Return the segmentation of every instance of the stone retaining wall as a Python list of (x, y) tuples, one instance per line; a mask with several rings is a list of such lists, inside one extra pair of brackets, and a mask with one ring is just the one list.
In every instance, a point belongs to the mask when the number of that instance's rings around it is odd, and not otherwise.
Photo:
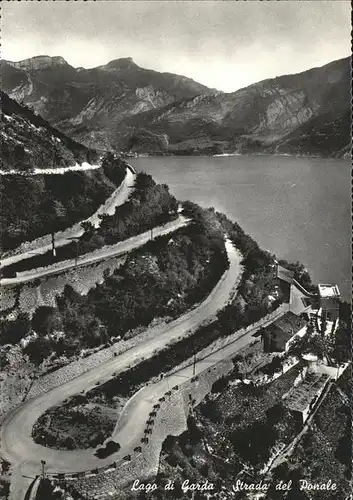
[[(236, 331), (232, 334), (228, 336), (217, 339), (208, 346), (197, 353), (197, 360), (205, 358), (213, 354), (219, 350), (237, 341), (241, 337), (252, 330), (258, 328), (258, 329), (271, 322), (287, 312), (288, 308), (288, 304), (282, 304), (274, 311), (250, 326), (240, 329)], [(168, 373), (171, 374), (177, 371), (186, 366), (190, 365), (190, 359), (183, 362), (177, 366), (171, 369)], [(254, 343), (256, 340), (254, 337)]]

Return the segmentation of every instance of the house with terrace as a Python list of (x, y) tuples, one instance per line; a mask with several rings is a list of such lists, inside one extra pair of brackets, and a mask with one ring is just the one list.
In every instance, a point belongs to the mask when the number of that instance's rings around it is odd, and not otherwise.
[(338, 326), (339, 318), (340, 291), (337, 285), (327, 284), (318, 284), (319, 298), (319, 308), (317, 312), (317, 330), (323, 334), (333, 334)]
[(322, 310), (322, 314), (324, 314), (328, 320), (334, 321), (332, 320), (338, 319), (339, 313), (340, 292), (337, 285), (327, 284), (319, 284), (318, 287), (320, 302), (320, 307)]
[(267, 326), (261, 329), (260, 331), (263, 344), (263, 348), (264, 352), (283, 352), (287, 350), (291, 339), (301, 331), (305, 332), (308, 321), (301, 316), (298, 316), (289, 310), (282, 316)]

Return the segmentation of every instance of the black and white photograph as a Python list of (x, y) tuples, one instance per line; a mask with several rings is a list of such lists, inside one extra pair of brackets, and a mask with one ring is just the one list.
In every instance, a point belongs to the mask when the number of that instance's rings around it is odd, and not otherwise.
[(349, 1), (293, 0), (266, 1), (178, 0), (3, 1), (1, 12), (0, 316), (0, 500), (352, 500), (351, 161), (351, 7)]

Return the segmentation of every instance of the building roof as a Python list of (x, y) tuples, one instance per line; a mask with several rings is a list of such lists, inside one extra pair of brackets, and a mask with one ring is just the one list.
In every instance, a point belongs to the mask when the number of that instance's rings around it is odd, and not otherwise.
[(325, 284), (318, 284), (318, 288), (320, 297), (323, 298), (340, 298), (340, 293), (339, 289), (337, 285)]
[(285, 314), (275, 321), (275, 324), (284, 331), (288, 332), (289, 333), (295, 333), (305, 326), (308, 323), (304, 319), (298, 316), (292, 312), (288, 310)]
[(300, 330), (307, 324), (306, 320), (300, 317), (289, 311), (287, 312), (281, 317), (266, 327), (263, 328), (263, 335), (268, 337), (271, 341), (272, 347), (280, 349), (285, 343), (289, 340)]
[(284, 346), (292, 336), (294, 334), (284, 332), (279, 328), (275, 325), (272, 324), (265, 328), (264, 336), (267, 336), (270, 341), (271, 348), (269, 349), (274, 351), (283, 350)]
[(287, 269), (279, 265), (277, 265), (277, 278), (278, 278), (291, 284), (293, 283), (294, 276), (294, 272)]
[(307, 409), (310, 404), (314, 398), (321, 390), (329, 378), (328, 374), (309, 374), (304, 382), (300, 383), (297, 387), (293, 387), (286, 396), (284, 400), (284, 405), (288, 408), (292, 410), (302, 412)]

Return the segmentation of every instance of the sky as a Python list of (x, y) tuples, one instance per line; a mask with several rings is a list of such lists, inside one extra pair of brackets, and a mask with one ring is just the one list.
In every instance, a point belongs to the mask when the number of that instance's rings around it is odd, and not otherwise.
[(243, 2), (223, 1), (106, 1), (100, 0), (95, 2), (33, 1), (2, 3), (2, 58), (15, 61), (38, 55), (62, 56), (72, 66), (94, 67), (122, 57), (131, 57), (140, 67), (184, 75), (212, 88), (231, 92), (263, 79), (299, 72), (350, 55), (350, 5), (348, 1), (332, 0)]

